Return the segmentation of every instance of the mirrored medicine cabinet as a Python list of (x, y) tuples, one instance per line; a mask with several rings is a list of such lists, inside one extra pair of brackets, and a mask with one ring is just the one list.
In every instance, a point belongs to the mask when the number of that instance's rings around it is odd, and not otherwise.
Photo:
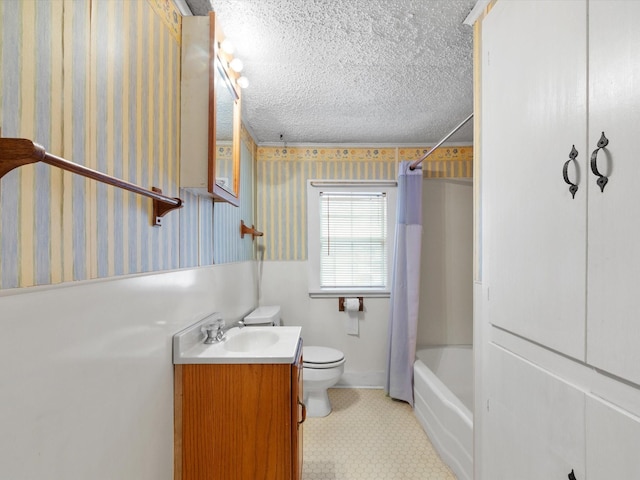
[(236, 83), (238, 74), (228, 67), (232, 57), (220, 48), (225, 37), (213, 11), (207, 16), (184, 17), (182, 28), (181, 128), (181, 187), (210, 196), (217, 201), (223, 201), (238, 206), (240, 195), (241, 90)]

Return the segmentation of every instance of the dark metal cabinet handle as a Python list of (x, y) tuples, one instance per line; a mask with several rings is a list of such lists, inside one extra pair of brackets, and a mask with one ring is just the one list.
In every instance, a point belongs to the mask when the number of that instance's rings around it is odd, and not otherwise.
[(573, 468), (572, 470), (568, 476), (568, 479), (571, 480), (577, 480), (574, 473), (574, 472)]
[(306, 405), (303, 402), (302, 403), (298, 397), (297, 402), (298, 400), (298, 404), (302, 409), (301, 421), (300, 419), (298, 422), (298, 426), (304, 423), (306, 419), (307, 415)]
[(572, 195), (572, 198), (575, 198), (575, 195), (578, 190), (578, 185), (574, 183), (569, 180), (568, 171), (569, 163), (574, 162), (578, 155), (578, 151), (575, 148), (574, 144), (571, 151), (569, 155), (569, 159), (564, 163), (563, 170), (563, 177), (565, 182), (570, 186), (569, 190)]
[(591, 157), (591, 169), (594, 175), (598, 176), (597, 184), (600, 188), (602, 193), (608, 181), (608, 177), (603, 175), (598, 171), (597, 164), (597, 157), (599, 150), (607, 146), (609, 142), (603, 131), (601, 137), (598, 142), (596, 150), (593, 151)]

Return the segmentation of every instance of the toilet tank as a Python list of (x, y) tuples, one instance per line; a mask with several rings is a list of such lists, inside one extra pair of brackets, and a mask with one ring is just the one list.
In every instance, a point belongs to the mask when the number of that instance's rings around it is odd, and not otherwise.
[(273, 325), (278, 326), (281, 324), (280, 319), (280, 305), (276, 306), (259, 306), (243, 319), (246, 326), (268, 326)]

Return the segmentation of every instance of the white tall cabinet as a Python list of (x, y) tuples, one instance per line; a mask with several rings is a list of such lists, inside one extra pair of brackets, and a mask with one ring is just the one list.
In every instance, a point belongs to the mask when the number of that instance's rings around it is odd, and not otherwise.
[[(487, 322), (487, 337), (480, 346), (487, 353), (482, 373), (483, 393), (482, 426), (482, 476), (488, 480), (515, 479), (567, 478), (572, 470), (577, 480), (640, 478), (640, 187), (640, 97), (640, 1), (576, 0), (556, 1), (498, 0), (481, 24), (481, 165), (483, 322)], [(591, 167), (593, 155), (597, 172), (609, 178), (602, 192)], [(596, 149), (603, 132), (610, 142), (604, 148)], [(574, 198), (565, 179), (578, 186)]]

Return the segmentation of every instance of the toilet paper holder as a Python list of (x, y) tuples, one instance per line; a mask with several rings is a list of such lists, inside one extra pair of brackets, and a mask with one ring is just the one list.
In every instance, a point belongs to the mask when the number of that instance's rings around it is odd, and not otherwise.
[[(339, 311), (345, 311), (345, 303), (346, 297), (339, 297), (338, 302), (339, 307)], [(364, 306), (363, 297), (356, 297), (359, 301), (359, 307), (358, 311), (364, 311)], [(351, 298), (355, 298), (353, 297), (348, 297)]]

